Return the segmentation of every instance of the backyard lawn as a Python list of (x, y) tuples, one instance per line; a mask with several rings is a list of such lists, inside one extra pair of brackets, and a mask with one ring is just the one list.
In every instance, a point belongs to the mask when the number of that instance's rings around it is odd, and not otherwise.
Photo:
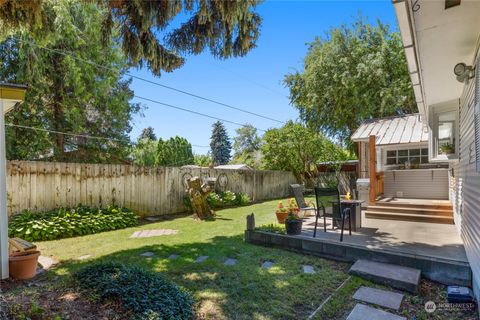
[[(333, 295), (313, 319), (345, 319), (356, 302), (351, 296), (361, 286), (380, 287), (365, 280), (347, 275), (349, 264), (243, 243), (246, 214), (255, 213), (257, 226), (275, 222), (274, 210), (277, 200), (243, 207), (219, 210), (215, 221), (200, 222), (188, 217), (177, 217), (164, 221), (144, 224), (137, 227), (79, 237), (37, 243), (43, 255), (52, 257), (61, 263), (35, 280), (20, 285), (13, 283), (2, 284), (2, 289), (7, 302), (11, 305), (18, 319), (126, 319), (132, 315), (123, 311), (119, 304), (112, 301), (99, 306), (95, 295), (78, 289), (69, 275), (80, 268), (98, 261), (110, 261), (139, 266), (147, 270), (164, 274), (167, 278), (191, 292), (195, 300), (195, 319), (306, 319), (328, 296)], [(446, 302), (445, 286), (422, 280), (422, 285), (418, 295), (405, 294), (404, 302), (397, 314), (418, 319), (476, 319), (475, 311), (469, 313), (441, 311), (428, 315), (423, 308), (426, 301)], [(153, 237), (130, 238), (136, 231), (162, 229), (177, 230), (172, 234)], [(302, 265), (312, 265), (316, 271), (314, 275), (302, 273)], [(264, 261), (275, 262), (272, 268), (264, 270), (261, 266)], [(236, 259), (236, 265), (224, 265), (226, 258)], [(201, 256), (209, 256), (202, 262), (194, 261)], [(168, 259), (172, 255), (178, 255), (177, 259)], [(141, 256), (149, 252), (149, 257)]]
[[(289, 319), (306, 318), (334, 290), (347, 278), (348, 264), (247, 244), (243, 242), (243, 234), (246, 224), (246, 215), (252, 212), (256, 215), (257, 225), (275, 222), (274, 210), (277, 200), (249, 206), (218, 211), (216, 220), (204, 222), (195, 221), (190, 217), (179, 217), (171, 220), (146, 224), (137, 227), (74, 238), (36, 243), (43, 255), (51, 256), (62, 263), (47, 274), (49, 278), (58, 280), (55, 285), (61, 287), (68, 286), (68, 274), (80, 267), (98, 260), (118, 261), (128, 264), (135, 264), (150, 270), (164, 273), (167, 277), (179, 285), (191, 291), (197, 303), (196, 312), (199, 318), (230, 319)], [(176, 234), (147, 238), (129, 238), (136, 230), (167, 229), (178, 230)], [(302, 264), (313, 265), (317, 273), (312, 275), (302, 273)], [(266, 271), (260, 267), (265, 260), (274, 261), (274, 266)], [(226, 266), (222, 263), (228, 258), (237, 259), (237, 265)], [(195, 259), (200, 256), (209, 256), (203, 263), (195, 263)], [(149, 257), (140, 256), (145, 252), (153, 252), (155, 256)], [(167, 259), (172, 254), (179, 255), (177, 259)], [(82, 260), (77, 259), (86, 256), (92, 256)]]

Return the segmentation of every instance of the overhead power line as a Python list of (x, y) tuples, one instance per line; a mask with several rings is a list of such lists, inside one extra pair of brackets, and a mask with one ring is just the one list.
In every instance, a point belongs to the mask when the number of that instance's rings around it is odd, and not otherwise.
[[(154, 103), (171, 108), (179, 110), (209, 118), (236, 125), (243, 127), (246, 125), (244, 124), (224, 119), (214, 116), (203, 113), (177, 106), (165, 103), (155, 100), (149, 98), (143, 97), (136, 95), (134, 95), (135, 98), (147, 101)], [(264, 132), (266, 132), (266, 130), (258, 128), (255, 128), (258, 130)]]
[[(183, 90), (162, 84), (158, 82), (146, 79), (132, 74), (128, 72), (124, 73), (135, 79), (143, 81), (160, 87), (186, 95), (209, 102), (228, 108), (259, 117), (265, 119), (279, 123), (283, 124), (286, 122), (274, 118), (257, 113), (225, 103), (209, 98), (205, 97)], [(49, 48), (27, 41), (20, 39), (20, 41), (26, 42), (37, 47), (48, 51), (57, 53), (62, 55), (71, 57), (75, 59), (95, 66), (101, 68), (112, 71), (116, 71), (118, 70), (101, 65), (90, 60), (81, 58), (77, 56), (70, 52), (54, 49)]]
[[(121, 142), (131, 142), (130, 140), (124, 139), (126, 140), (105, 137), (88, 135), (84, 134), (78, 134), (58, 131), (35, 127), (20, 125), (9, 123), (5, 123), (6, 126), (14, 127), (44, 132), (64, 135), (83, 138), (92, 139), (103, 140)], [(193, 144), (189, 144), (194, 147), (206, 148), (210, 148), (210, 146), (199, 145)]]

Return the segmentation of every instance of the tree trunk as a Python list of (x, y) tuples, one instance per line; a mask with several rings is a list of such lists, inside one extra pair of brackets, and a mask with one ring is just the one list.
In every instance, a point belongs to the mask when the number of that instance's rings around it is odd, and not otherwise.
[[(65, 119), (63, 107), (64, 101), (64, 88), (63, 79), (61, 79), (62, 72), (61, 63), (61, 55), (54, 55), (53, 58), (54, 75), (53, 78), (53, 88), (54, 92), (53, 101), (53, 127), (55, 131), (62, 132), (64, 131), (64, 125)], [(63, 134), (55, 133), (55, 137), (54, 156), (57, 160), (64, 160), (65, 156), (65, 140)]]
[(200, 219), (203, 220), (210, 219), (214, 218), (215, 213), (210, 207), (207, 201), (207, 195), (211, 192), (211, 188), (206, 184), (202, 184), (200, 177), (193, 177), (187, 180), (188, 188), (188, 193), (191, 203), (194, 214)]

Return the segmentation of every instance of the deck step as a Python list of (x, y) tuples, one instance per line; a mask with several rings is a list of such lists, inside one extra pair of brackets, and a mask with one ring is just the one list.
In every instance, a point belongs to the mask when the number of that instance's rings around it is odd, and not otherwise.
[(453, 206), (450, 204), (446, 204), (424, 203), (420, 203), (398, 202), (376, 201), (375, 205), (379, 206), (398, 207), (422, 208), (429, 209), (449, 210), (453, 210)]
[(367, 209), (368, 211), (383, 212), (389, 212), (400, 213), (423, 214), (432, 215), (447, 216), (453, 216), (453, 211), (449, 209), (435, 209), (420, 207), (402, 207), (386, 206), (374, 205), (372, 206), (368, 206)]
[(348, 273), (364, 278), (368, 280), (395, 288), (407, 291), (415, 294), (418, 290), (420, 280), (421, 270), (392, 264), (388, 264), (361, 259), (355, 262), (350, 269)]
[(389, 212), (383, 212), (371, 211), (367, 210), (364, 217), (372, 219), (395, 220), (418, 222), (438, 223), (445, 224), (454, 224), (453, 216), (427, 215), (429, 214), (416, 214)]

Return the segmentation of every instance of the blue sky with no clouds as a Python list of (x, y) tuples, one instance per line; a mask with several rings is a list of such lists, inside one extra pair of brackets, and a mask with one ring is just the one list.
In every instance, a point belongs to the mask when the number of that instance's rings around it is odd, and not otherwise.
[[(215, 59), (207, 52), (197, 56), (188, 56), (184, 66), (171, 73), (163, 73), (161, 77), (155, 77), (146, 69), (130, 71), (135, 75), (237, 107), (284, 121), (298, 118), (298, 112), (289, 104), (288, 91), (281, 83), (285, 74), (302, 68), (302, 61), (307, 49), (307, 43), (313, 41), (316, 36), (323, 36), (330, 28), (352, 22), (360, 13), (372, 23), (379, 19), (384, 23), (389, 23), (393, 28), (397, 28), (393, 7), (390, 0), (383, 1), (266, 1), (256, 8), (263, 20), (258, 46), (245, 57), (222, 60)], [(148, 102), (137, 100), (145, 106), (144, 115), (135, 117), (131, 137), (135, 141), (142, 129), (152, 125), (158, 137), (167, 138), (177, 135), (187, 138), (192, 144), (208, 146), (210, 141), (211, 127), (214, 120), (168, 108)], [(240, 112), (174, 92), (134, 79), (131, 87), (137, 95), (208, 114), (239, 123), (250, 123), (261, 129), (281, 126), (281, 124)], [(233, 137), (238, 126), (226, 123), (230, 137)], [(195, 153), (208, 153), (208, 148), (194, 147)]]

